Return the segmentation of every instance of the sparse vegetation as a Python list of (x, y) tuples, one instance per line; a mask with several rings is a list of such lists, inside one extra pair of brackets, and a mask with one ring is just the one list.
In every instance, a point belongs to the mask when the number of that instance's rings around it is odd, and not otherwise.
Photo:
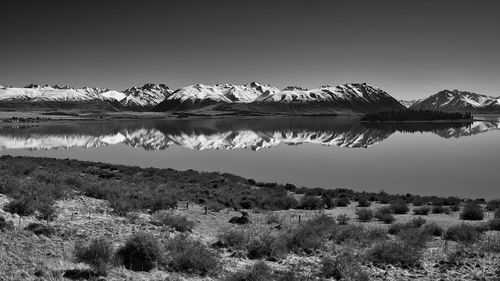
[(394, 214), (404, 214), (408, 213), (409, 209), (408, 205), (406, 202), (399, 200), (394, 202), (390, 206), (393, 211)]
[(5, 218), (4, 218), (0, 216), (0, 232), (8, 231), (9, 230), (13, 230), (14, 228), (13, 223), (10, 221), (6, 221)]
[(412, 245), (406, 241), (397, 240), (395, 241), (384, 241), (376, 243), (372, 248), (368, 251), (367, 256), (369, 260), (376, 264), (391, 264), (397, 266), (406, 266), (413, 267), (419, 265), (422, 254), (422, 248)]
[(353, 254), (349, 251), (344, 251), (336, 257), (330, 257), (328, 256), (322, 259), (321, 266), (321, 275), (327, 278), (333, 278), (336, 280), (346, 280), (367, 281), (370, 279), (368, 273), (363, 270), (359, 262)]
[(114, 249), (112, 243), (108, 240), (104, 238), (97, 238), (86, 244), (81, 241), (76, 244), (74, 251), (74, 256), (76, 261), (88, 264), (93, 270), (97, 275), (107, 276), (109, 268), (111, 268), (114, 256)]
[(231, 228), (226, 228), (221, 230), (218, 236), (218, 240), (217, 244), (223, 247), (229, 247), (235, 249), (244, 249), (250, 239), (250, 232), (246, 229), (233, 227)]
[(435, 223), (429, 223), (424, 225), (422, 231), (427, 234), (433, 236), (440, 236), (442, 235), (444, 231), (442, 227), (441, 227)]
[(29, 231), (35, 234), (36, 235), (43, 235), (48, 237), (53, 235), (56, 233), (55, 232), (54, 228), (51, 227), (43, 224), (37, 223), (31, 223), (26, 226), (25, 230)]
[(339, 225), (347, 225), (350, 219), (346, 214), (341, 214), (337, 216), (337, 221)]

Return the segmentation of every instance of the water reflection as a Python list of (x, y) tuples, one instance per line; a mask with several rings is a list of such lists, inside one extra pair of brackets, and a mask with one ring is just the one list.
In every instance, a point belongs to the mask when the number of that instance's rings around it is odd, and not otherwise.
[(444, 138), (455, 138), (474, 135), (500, 129), (500, 123), (493, 121), (477, 121), (469, 123), (403, 123), (369, 124), (361, 123), (355, 118), (312, 117), (307, 118), (262, 118), (185, 120), (160, 121), (156, 120), (83, 122), (43, 124), (34, 126), (0, 126), (0, 149), (26, 149), (30, 150), (65, 149), (76, 147), (88, 148), (121, 144), (147, 150), (163, 150), (174, 145), (197, 150), (213, 149), (218, 150), (245, 149), (256, 151), (265, 148), (270, 148), (279, 144), (296, 145), (308, 143), (326, 146), (335, 146), (351, 148), (367, 148), (385, 140), (396, 132), (411, 133), (432, 133)]

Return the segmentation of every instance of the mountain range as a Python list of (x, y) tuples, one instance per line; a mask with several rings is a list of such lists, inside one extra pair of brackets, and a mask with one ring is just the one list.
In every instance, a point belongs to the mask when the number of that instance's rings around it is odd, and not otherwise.
[(334, 86), (327, 85), (312, 89), (307, 89), (297, 86), (288, 86), (281, 90), (275, 87), (253, 82), (245, 85), (225, 84), (206, 85), (202, 84), (191, 85), (174, 90), (163, 84), (148, 83), (139, 87), (133, 87), (122, 91), (91, 87), (77, 88), (58, 85), (50, 86), (28, 85), (22, 88), (0, 86), (0, 109), (15, 110), (53, 110), (64, 109), (118, 111), (144, 111), (167, 112), (182, 115), (334, 115), (340, 114), (355, 115), (388, 110), (421, 109), (448, 111), (500, 112), (500, 97), (493, 97), (470, 92), (455, 90), (444, 90), (421, 100), (397, 100), (383, 90), (365, 83), (351, 83)]

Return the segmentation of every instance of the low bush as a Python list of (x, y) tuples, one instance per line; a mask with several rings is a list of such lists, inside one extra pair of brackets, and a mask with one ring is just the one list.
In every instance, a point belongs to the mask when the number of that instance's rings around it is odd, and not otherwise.
[(111, 267), (114, 256), (114, 251), (113, 246), (111, 242), (104, 238), (96, 238), (87, 244), (81, 243), (76, 244), (74, 251), (74, 255), (76, 262), (80, 262), (88, 264), (97, 275), (107, 276), (108, 271)]
[(421, 217), (416, 217), (418, 218), (414, 218), (409, 221), (409, 224), (415, 227), (415, 228), (419, 228), (420, 227), (426, 223), (426, 220)]
[(37, 223), (30, 223), (29, 225), (25, 227), (25, 230), (32, 232), (36, 235), (43, 235), (49, 237), (55, 234), (55, 229), (49, 226), (43, 224)]
[(429, 215), (430, 211), (431, 211), (430, 207), (426, 206), (421, 206), (423, 207), (414, 208), (413, 211), (414, 215), (418, 215), (420, 216), (425, 215), (425, 216)]
[(346, 214), (339, 214), (337, 217), (337, 221), (339, 225), (347, 225), (350, 219)]
[(387, 234), (385, 230), (381, 228), (366, 228), (361, 225), (347, 225), (343, 226), (337, 226), (331, 234), (329, 239), (338, 244), (342, 244), (347, 241), (359, 243), (363, 246), (369, 245), (375, 241), (379, 241), (388, 239)]
[(484, 216), (484, 214), (483, 210), (481, 206), (477, 204), (471, 203), (472, 204), (467, 204), (462, 211), (459, 217), (463, 220), (483, 220)]
[(404, 214), (408, 213), (409, 209), (407, 203), (403, 201), (396, 201), (392, 203), (391, 204), (390, 206), (394, 213), (395, 214)]
[(367, 281), (370, 279), (368, 273), (363, 270), (360, 263), (352, 253), (353, 252), (343, 251), (341, 254), (334, 258), (332, 257), (326, 257), (322, 259), (321, 266), (321, 275), (326, 278), (333, 278), (336, 280), (346, 280)]
[(223, 247), (229, 247), (235, 249), (244, 249), (246, 245), (250, 239), (250, 234), (248, 230), (240, 228), (227, 228), (229, 229), (224, 229), (220, 232), (218, 236), (218, 240), (217, 244)]
[(174, 214), (168, 211), (160, 211), (155, 213), (154, 213), (151, 219), (151, 223), (155, 225), (162, 226), (168, 226), (180, 232), (185, 232), (190, 231), (194, 228), (195, 224), (194, 222), (189, 220), (183, 216)]
[(425, 233), (432, 236), (440, 236), (442, 235), (444, 231), (442, 227), (441, 227), (437, 224), (433, 222), (431, 223), (430, 223), (423, 225), (422, 230)]
[(335, 206), (340, 207), (346, 207), (350, 204), (350, 200), (346, 197), (340, 197), (342, 198), (337, 198), (335, 201)]
[(362, 222), (368, 222), (372, 220), (374, 216), (373, 211), (369, 209), (358, 209), (356, 212), (358, 220)]
[(168, 253), (167, 254), (166, 264), (171, 271), (180, 272), (191, 274), (195, 274), (203, 276), (218, 274), (222, 268), (222, 258), (218, 253), (210, 249), (200, 241), (191, 238), (185, 234), (180, 234), (168, 240), (165, 244), (165, 248)]
[(35, 201), (27, 196), (23, 196), (18, 199), (12, 200), (5, 205), (4, 207), (4, 211), (14, 214), (16, 214), (22, 217), (26, 216), (33, 215), (35, 211)]
[(322, 209), (324, 205), (324, 203), (322, 199), (318, 197), (306, 195), (300, 200), (299, 207), (300, 209), (313, 210)]
[(500, 209), (500, 199), (496, 199), (488, 201), (486, 205), (486, 209), (489, 211), (494, 211), (498, 209)]
[(374, 215), (376, 219), (380, 220), (381, 221), (383, 220), (384, 216), (388, 215), (392, 215), (394, 213), (391, 207), (382, 207), (377, 209)]
[(422, 254), (422, 249), (418, 247), (414, 247), (405, 241), (398, 240), (394, 241), (384, 241), (376, 243), (367, 253), (367, 258), (375, 264), (389, 264), (397, 266), (401, 266), (414, 267), (419, 265)]
[(407, 223), (396, 223), (389, 226), (388, 231), (389, 234), (396, 235), (400, 233), (401, 231), (406, 230), (411, 228), (415, 228), (415, 226), (411, 224)]
[(460, 205), (456, 204), (458, 205), (451, 205), (450, 208), (451, 211), (456, 212), (460, 211)]
[(500, 231), (500, 219), (494, 219), (489, 222), (489, 228), (492, 230), (496, 231)]
[(358, 203), (358, 207), (369, 207), (371, 206), (371, 202), (364, 198), (363, 198), (359, 200)]
[(12, 221), (6, 221), (5, 218), (4, 218), (0, 216), (0, 232), (8, 231), (9, 230), (13, 230), (14, 228)]
[(224, 281), (265, 281), (274, 280), (271, 268), (263, 261), (259, 261), (241, 271), (238, 271), (228, 276)]
[(392, 224), (396, 219), (394, 215), (390, 214), (384, 214), (380, 216), (379, 215), (379, 220), (386, 224)]
[(468, 244), (472, 244), (478, 241), (480, 237), (480, 232), (473, 226), (466, 224), (462, 224), (458, 225), (452, 226), (448, 228), (444, 235), (444, 239), (461, 243)]
[(325, 215), (321, 215), (309, 220), (295, 228), (290, 231), (286, 236), (287, 244), (287, 248), (295, 252), (300, 252), (302, 251), (309, 254), (313, 251), (321, 248), (328, 239), (329, 236), (335, 226), (335, 219)]
[(431, 210), (433, 214), (450, 214), (450, 209), (448, 207), (444, 207), (440, 205), (434, 205)]
[(53, 221), (56, 217), (56, 209), (54, 206), (53, 202), (42, 202), (38, 204), (37, 208), (36, 208), (39, 213), (38, 219), (42, 219), (48, 221)]
[(278, 260), (285, 257), (289, 251), (286, 244), (287, 242), (278, 233), (270, 231), (265, 231), (267, 232), (262, 232), (255, 236), (250, 238), (250, 239), (246, 246), (247, 251), (247, 255), (249, 259), (261, 259), (263, 258), (271, 260)]
[(498, 209), (494, 212), (494, 218), (496, 219), (500, 219), (500, 208)]
[(135, 271), (149, 271), (155, 267), (158, 263), (162, 261), (162, 254), (163, 250), (162, 246), (157, 238), (151, 234), (142, 232), (138, 232), (130, 236), (122, 247), (117, 251), (117, 255), (122, 264), (128, 269)]
[(266, 215), (266, 223), (269, 224), (281, 224), (283, 221), (283, 219), (279, 214), (275, 213), (270, 213)]

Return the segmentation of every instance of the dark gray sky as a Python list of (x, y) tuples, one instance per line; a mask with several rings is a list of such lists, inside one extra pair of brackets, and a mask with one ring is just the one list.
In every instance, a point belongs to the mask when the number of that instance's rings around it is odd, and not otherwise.
[(281, 88), (287, 85), (298, 85), (310, 88), (326, 84), (334, 85), (347, 82), (367, 82), (380, 87), (397, 98), (420, 98), (444, 89), (462, 89), (495, 96), (500, 96), (500, 1), (424, 0), (406, 1), (402, 0), (332, 1), (311, 0), (293, 1), (182, 0), (178, 1), (41, 1), (3, 0), (1, 5), (0, 28), (0, 84), (20, 86), (30, 83), (67, 84), (75, 86), (94, 86), (122, 89), (147, 82), (164, 83), (174, 88), (196, 83), (243, 83), (253, 81), (271, 84)]

